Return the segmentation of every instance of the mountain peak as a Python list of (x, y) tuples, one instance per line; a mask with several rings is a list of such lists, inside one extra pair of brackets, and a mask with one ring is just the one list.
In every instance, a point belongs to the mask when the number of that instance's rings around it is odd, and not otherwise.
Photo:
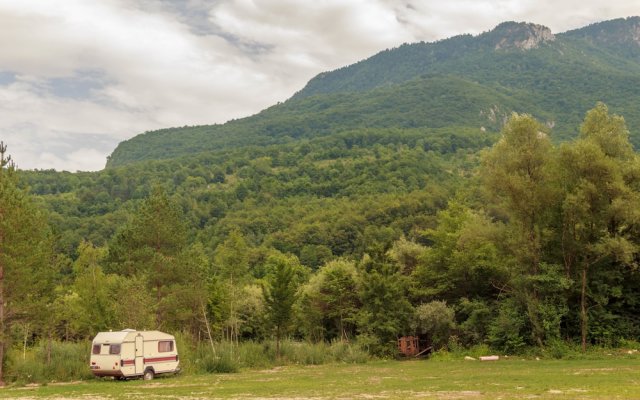
[(588, 41), (594, 44), (605, 45), (618, 45), (623, 44), (632, 45), (636, 47), (640, 47), (640, 17), (634, 16), (635, 17), (621, 18), (592, 24), (586, 27), (567, 32), (567, 36), (579, 37)]
[(548, 27), (541, 25), (530, 23), (509, 21), (500, 24), (491, 31), (481, 35), (489, 39), (494, 46), (495, 50), (509, 50), (513, 49), (528, 50), (539, 47), (541, 43), (549, 42), (555, 40), (555, 36)]

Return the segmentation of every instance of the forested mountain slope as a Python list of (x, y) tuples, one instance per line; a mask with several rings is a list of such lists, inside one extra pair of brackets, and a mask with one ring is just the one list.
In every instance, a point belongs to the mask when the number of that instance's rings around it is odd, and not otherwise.
[[(254, 116), (217, 125), (166, 129), (142, 134), (120, 144), (109, 158), (107, 168), (148, 159), (165, 159), (193, 153), (255, 145), (279, 144), (361, 128), (384, 127), (431, 129), (445, 127), (464, 127), (476, 133), (498, 130), (506, 117), (513, 111), (530, 113), (553, 128), (552, 137), (561, 140), (573, 137), (584, 113), (598, 101), (604, 101), (614, 112), (624, 115), (633, 133), (640, 125), (640, 97), (635, 93), (640, 84), (640, 17), (609, 21), (555, 35), (547, 28), (534, 24), (506, 22), (478, 36), (463, 35), (433, 43), (405, 44), (344, 68), (318, 75), (288, 101), (271, 107)], [(640, 138), (632, 134), (632, 142), (637, 145)]]

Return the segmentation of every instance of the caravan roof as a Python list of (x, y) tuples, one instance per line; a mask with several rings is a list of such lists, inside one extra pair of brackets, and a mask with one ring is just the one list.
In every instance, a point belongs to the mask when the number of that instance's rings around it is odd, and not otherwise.
[(134, 340), (133, 338), (139, 334), (142, 334), (145, 338), (145, 340), (151, 340), (174, 339), (174, 336), (158, 331), (138, 331), (131, 329), (125, 329), (125, 330), (113, 332), (99, 332), (95, 337), (93, 341), (101, 343), (121, 343), (125, 341), (129, 338), (132, 342)]

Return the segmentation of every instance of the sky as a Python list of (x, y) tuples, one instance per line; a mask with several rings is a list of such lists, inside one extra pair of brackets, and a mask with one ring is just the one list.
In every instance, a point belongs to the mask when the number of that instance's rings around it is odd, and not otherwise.
[(94, 171), (104, 168), (106, 158), (120, 142), (143, 132), (168, 127), (219, 123), (251, 115), (290, 97), (318, 73), (351, 64), (385, 49), (420, 41), (430, 42), (465, 33), (480, 34), (507, 20), (541, 23), (557, 33), (604, 20), (640, 14), (640, 0), (226, 0), (0, 0), (0, 137), (19, 168)]

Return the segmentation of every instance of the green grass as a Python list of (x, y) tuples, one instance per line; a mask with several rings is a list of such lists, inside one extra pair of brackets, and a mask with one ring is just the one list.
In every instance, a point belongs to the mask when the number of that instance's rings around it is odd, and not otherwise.
[(410, 361), (377, 361), (364, 364), (330, 364), (319, 366), (289, 366), (263, 370), (246, 370), (236, 374), (190, 375), (162, 378), (149, 382), (137, 380), (124, 382), (99, 380), (31, 387), (12, 387), (0, 389), (0, 398), (32, 399), (36, 398), (75, 399), (136, 399), (161, 398), (200, 399), (204, 398), (261, 399), (354, 399), (409, 399), (413, 398), (430, 399), (633, 399), (640, 398), (640, 357), (635, 354), (596, 359), (542, 360), (514, 358), (495, 362), (414, 360)]

